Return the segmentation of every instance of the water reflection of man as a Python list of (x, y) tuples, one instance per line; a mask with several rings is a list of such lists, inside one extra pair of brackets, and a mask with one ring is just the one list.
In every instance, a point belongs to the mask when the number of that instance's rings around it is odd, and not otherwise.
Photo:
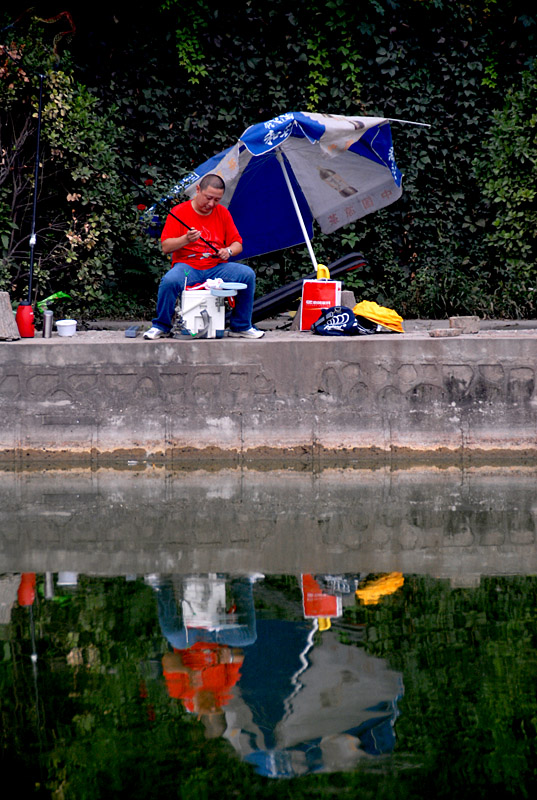
[(195, 713), (203, 724), (208, 738), (222, 736), (226, 729), (226, 721), (223, 709), (230, 701), (233, 687), (240, 678), (240, 669), (244, 659), (244, 655), (241, 649), (210, 643), (198, 642), (190, 648), (166, 653), (162, 659), (163, 672), (170, 697), (180, 700), (187, 711)]
[(189, 647), (197, 642), (216, 643), (230, 647), (245, 647), (255, 642), (257, 636), (252, 583), (258, 576), (232, 578), (228, 581), (220, 574), (166, 577), (155, 575), (149, 576), (145, 579), (153, 588), (157, 595), (159, 623), (163, 634), (174, 649), (181, 650)]
[(146, 580), (157, 594), (158, 613), (161, 630), (173, 649), (162, 658), (163, 672), (170, 697), (179, 699), (189, 713), (195, 713), (203, 724), (208, 738), (222, 735), (227, 728), (223, 708), (229, 702), (233, 688), (239, 679), (244, 656), (242, 648), (254, 643), (257, 638), (252, 584), (261, 575), (233, 578), (227, 582), (222, 575), (210, 574), (167, 578), (155, 575), (147, 576)]

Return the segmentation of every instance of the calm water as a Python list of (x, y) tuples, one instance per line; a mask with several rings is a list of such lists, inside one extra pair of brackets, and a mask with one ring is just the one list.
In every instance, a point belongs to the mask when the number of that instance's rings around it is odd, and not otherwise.
[(127, 469), (17, 471), (0, 473), (0, 694), (3, 776), (22, 795), (58, 798), (155, 797), (465, 797), (529, 795), (537, 781), (537, 628), (536, 471), (528, 468), (456, 470), (327, 469), (316, 473), (296, 470), (175, 471), (131, 463)]

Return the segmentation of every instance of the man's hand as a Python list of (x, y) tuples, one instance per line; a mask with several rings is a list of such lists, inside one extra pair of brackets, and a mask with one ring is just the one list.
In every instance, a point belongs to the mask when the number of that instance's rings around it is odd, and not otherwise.
[(218, 252), (218, 258), (219, 258), (223, 261), (228, 261), (232, 254), (230, 252), (229, 248), (226, 247), (222, 247)]
[(161, 242), (162, 252), (165, 254), (169, 254), (184, 247), (188, 244), (190, 244), (198, 240), (201, 236), (201, 232), (194, 228), (189, 228), (186, 234), (184, 234), (178, 237), (170, 237)]
[(190, 228), (186, 234), (185, 237), (187, 241), (187, 243), (191, 243), (195, 241), (200, 238), (201, 234), (202, 233), (198, 230), (194, 228)]

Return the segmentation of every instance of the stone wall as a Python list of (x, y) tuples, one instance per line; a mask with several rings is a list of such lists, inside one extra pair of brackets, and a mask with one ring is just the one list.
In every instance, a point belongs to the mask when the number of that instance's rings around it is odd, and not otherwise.
[(340, 339), (315, 337), (305, 334), (269, 334), (260, 341), (229, 340), (127, 340), (118, 333), (116, 341), (96, 341), (86, 333), (67, 340), (25, 340), (0, 344), (0, 452), (4, 460), (67, 452), (93, 458), (130, 451), (141, 457), (177, 459), (189, 450), (205, 450), (241, 457), (266, 448), (349, 451), (373, 448), (384, 452), (406, 447), (414, 450), (537, 449), (537, 334), (533, 332), (489, 333), (441, 339), (422, 334), (384, 335)]
[(536, 468), (422, 469), (325, 469), (318, 473), (296, 470), (254, 470), (237, 467), (218, 470), (176, 470), (138, 465), (123, 469), (85, 469), (0, 470), (0, 573), (68, 570), (87, 574), (114, 575), (154, 573), (263, 572), (267, 574), (396, 572), (428, 574), (449, 580), (455, 585), (472, 585), (482, 575), (537, 574), (537, 529)]

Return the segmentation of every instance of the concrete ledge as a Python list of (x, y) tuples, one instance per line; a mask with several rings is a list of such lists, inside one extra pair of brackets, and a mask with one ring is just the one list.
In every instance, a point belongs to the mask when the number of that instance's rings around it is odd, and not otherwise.
[(119, 455), (175, 461), (199, 451), (206, 456), (262, 457), (270, 451), (292, 454), (415, 451), (537, 451), (537, 329), (485, 330), (478, 334), (434, 339), (426, 331), (345, 338), (316, 337), (310, 334), (270, 331), (262, 340), (160, 340), (126, 339), (121, 331), (90, 331), (71, 338), (34, 339), (0, 343), (0, 403), (2, 414), (0, 449), (4, 461), (68, 454), (92, 460)]
[(285, 470), (240, 468), (212, 470), (143, 466), (139, 464), (123, 469), (100, 468), (12, 470), (0, 470), (0, 573), (72, 571), (100, 575), (143, 574), (153, 572), (187, 574), (214, 572), (279, 574), (389, 572), (421, 573), (449, 579), (455, 585), (476, 585), (480, 575), (537, 574), (537, 507), (535, 493), (536, 467), (482, 468), (361, 469)]

